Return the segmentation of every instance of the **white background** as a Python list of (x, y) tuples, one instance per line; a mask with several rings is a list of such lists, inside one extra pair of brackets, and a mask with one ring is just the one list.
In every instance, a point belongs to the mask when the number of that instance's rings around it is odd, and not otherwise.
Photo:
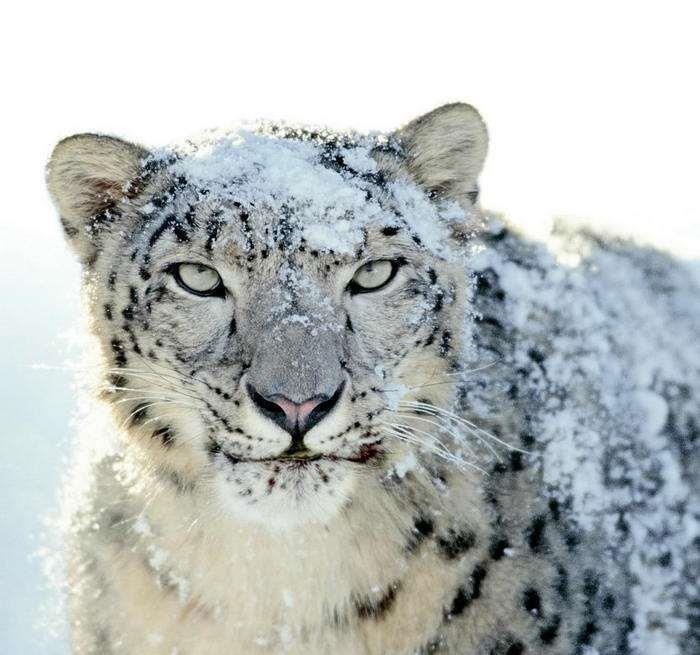
[(2, 81), (0, 161), (2, 168), (0, 359), (0, 495), (0, 588), (5, 599), (0, 610), (0, 653), (63, 653), (65, 647), (53, 638), (37, 640), (31, 625), (41, 619), (36, 606), (48, 597), (41, 587), (40, 561), (30, 555), (40, 546), (41, 521), (55, 506), (55, 494), (69, 441), (72, 401), (70, 372), (47, 368), (64, 364), (77, 305), (77, 269), (65, 249), (43, 183), (43, 165), (55, 141), (77, 131), (107, 132), (152, 145), (171, 142), (204, 128), (224, 126), (241, 119), (276, 118), (364, 129), (389, 129), (445, 102), (465, 99), (481, 111), (491, 130), (491, 149), (482, 181), (482, 203), (540, 235), (555, 214), (579, 218), (666, 248), (687, 259), (700, 260), (700, 202), (697, 197), (700, 123), (698, 20), (691, 2), (437, 2), (212, 3), (202, 0), (182, 5), (145, 1), (29, 3), (2, 11), (0, 42)]

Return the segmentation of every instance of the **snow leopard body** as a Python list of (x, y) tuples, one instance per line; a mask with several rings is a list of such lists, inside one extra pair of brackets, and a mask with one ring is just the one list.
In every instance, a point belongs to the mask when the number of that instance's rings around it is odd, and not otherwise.
[[(110, 137), (79, 135), (59, 143), (49, 164), (48, 183), (69, 241), (83, 263), (86, 306), (99, 349), (102, 419), (84, 427), (81, 449), (90, 450), (89, 467), (75, 470), (66, 543), (72, 649), (77, 654), (221, 655), (225, 653), (450, 654), (469, 655), (698, 653), (698, 443), (700, 376), (698, 283), (689, 270), (663, 253), (561, 227), (548, 245), (531, 241), (479, 210), (477, 179), (487, 148), (481, 117), (468, 105), (447, 105), (388, 135), (361, 135), (269, 125), (153, 152)], [(316, 396), (333, 407), (301, 437), (279, 426), (262, 397), (302, 402)], [(181, 262), (218, 274), (217, 294), (195, 294), (178, 276)], [(358, 269), (370, 262), (391, 262), (391, 277), (369, 293), (354, 282)]]

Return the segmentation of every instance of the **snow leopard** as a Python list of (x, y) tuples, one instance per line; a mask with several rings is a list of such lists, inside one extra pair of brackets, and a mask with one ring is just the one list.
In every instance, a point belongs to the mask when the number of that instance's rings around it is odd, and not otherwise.
[(96, 352), (93, 417), (85, 419), (76, 466), (66, 494), (69, 517), (65, 533), (66, 587), (72, 653), (108, 655), (359, 654), (388, 655), (663, 655), (700, 653), (698, 466), (700, 373), (698, 279), (687, 265), (663, 252), (561, 222), (548, 240), (536, 240), (480, 207), (479, 179), (489, 143), (485, 123), (473, 106), (447, 104), (390, 133), (366, 133), (266, 122), (214, 131), (173, 146), (149, 149), (111, 136), (83, 133), (58, 142), (47, 166), (47, 182), (68, 242), (82, 265), (85, 307)]

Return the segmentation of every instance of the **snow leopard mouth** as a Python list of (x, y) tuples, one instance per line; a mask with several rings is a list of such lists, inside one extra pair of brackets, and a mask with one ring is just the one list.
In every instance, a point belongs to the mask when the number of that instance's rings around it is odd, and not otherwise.
[(359, 464), (366, 464), (381, 459), (385, 453), (381, 447), (382, 439), (361, 446), (356, 453), (346, 456), (316, 453), (309, 451), (299, 451), (292, 453), (283, 453), (274, 457), (260, 458), (250, 458), (238, 457), (222, 451), (228, 462), (233, 466), (243, 463), (251, 464), (268, 464), (285, 465), (297, 468), (303, 468), (315, 462), (323, 461), (336, 463), (345, 462)]

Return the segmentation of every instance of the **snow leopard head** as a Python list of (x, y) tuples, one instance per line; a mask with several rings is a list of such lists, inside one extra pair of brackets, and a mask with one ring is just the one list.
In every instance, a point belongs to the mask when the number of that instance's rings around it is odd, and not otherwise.
[(151, 151), (111, 137), (83, 134), (59, 142), (48, 165), (48, 183), (68, 240), (82, 261), (93, 328), (101, 344), (108, 398), (126, 431), (152, 469), (185, 492), (206, 491), (237, 516), (271, 524), (327, 519), (371, 482), (383, 479), (402, 458), (418, 457), (421, 444), (396, 425), (408, 402), (421, 400), (444, 406), (451, 402), (466, 340), (468, 291), (465, 266), (471, 235), (478, 230), (477, 179), (486, 153), (487, 133), (479, 114), (467, 104), (444, 105), (390, 135), (358, 135), (266, 124), (233, 133), (215, 134), (181, 147)]

